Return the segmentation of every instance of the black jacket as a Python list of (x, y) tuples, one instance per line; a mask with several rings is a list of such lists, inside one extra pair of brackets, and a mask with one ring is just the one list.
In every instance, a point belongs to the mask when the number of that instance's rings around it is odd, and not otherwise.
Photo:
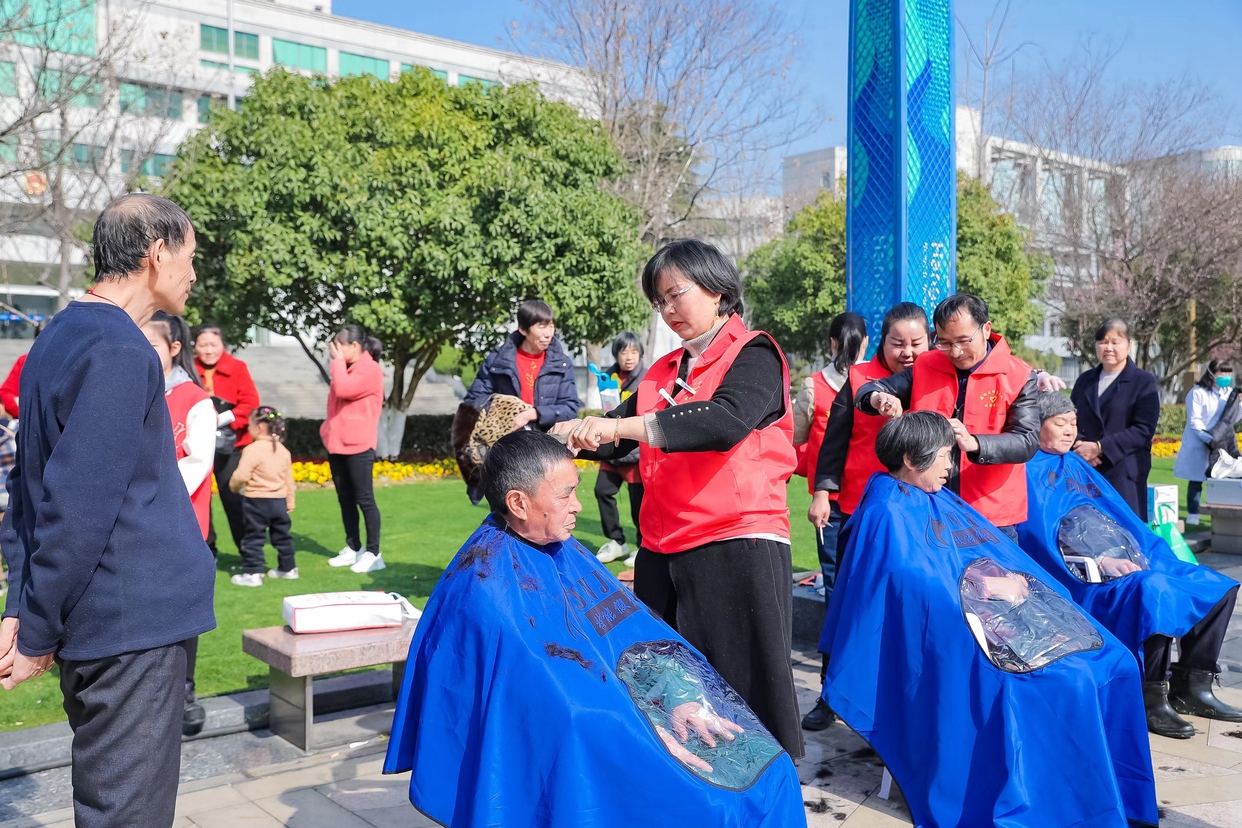
[[(628, 397), (637, 393), (638, 387), (647, 369), (644, 363), (641, 359), (635, 368), (620, 385), (620, 391)], [(636, 464), (639, 460), (639, 448), (636, 446), (627, 456), (610, 461), (614, 465)], [(619, 364), (615, 363), (604, 371), (609, 376), (615, 375), (620, 376)]]
[(1128, 359), (1126, 366), (1101, 397), (1097, 389), (1103, 367), (1098, 366), (1080, 375), (1074, 386), (1071, 398), (1077, 410), (1080, 440), (1100, 442), (1104, 458), (1097, 469), (1116, 489), (1141, 518), (1146, 519), (1147, 481), (1151, 466), (1151, 441), (1155, 434), (1160, 411), (1159, 391), (1155, 377)]
[[(545, 431), (558, 422), (575, 419), (581, 406), (577, 393), (573, 365), (559, 338), (554, 338), (546, 352), (546, 360), (535, 382), (535, 406), (538, 416), (536, 424)], [(520, 397), (520, 382), (516, 366), (517, 350), (523, 338), (519, 331), (508, 336), (504, 343), (485, 359), (464, 400), (466, 404), (478, 408), (488, 396), (495, 393)]]

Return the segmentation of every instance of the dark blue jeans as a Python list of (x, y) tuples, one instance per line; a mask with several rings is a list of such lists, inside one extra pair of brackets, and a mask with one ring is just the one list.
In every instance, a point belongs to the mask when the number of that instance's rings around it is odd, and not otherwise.
[(1201, 497), (1203, 486), (1203, 482), (1199, 481), (1189, 481), (1187, 489), (1187, 513), (1197, 515), (1200, 511)]
[(815, 530), (817, 546), (817, 554), (824, 580), (825, 594), (825, 602), (830, 599), (835, 583), (835, 578), (837, 570), (837, 550), (839, 533), (846, 516), (841, 513), (834, 502), (831, 514), (828, 522), (822, 530)]

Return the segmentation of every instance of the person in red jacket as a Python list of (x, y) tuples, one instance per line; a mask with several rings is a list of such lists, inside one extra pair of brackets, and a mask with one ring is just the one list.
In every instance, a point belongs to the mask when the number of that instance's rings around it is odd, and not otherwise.
[[(21, 372), (26, 360), (26, 354), (22, 354), (16, 360), (10, 372), (0, 387), (0, 404), (9, 418), (19, 419), (19, 389)], [(44, 322), (40, 321), (34, 326), (33, 339), (37, 339), (44, 326)]]
[(748, 330), (743, 322), (742, 283), (733, 262), (718, 249), (695, 239), (666, 244), (647, 264), (642, 275), (642, 289), (669, 327), (683, 338), (683, 347), (654, 361), (633, 395), (607, 416), (557, 423), (552, 433), (565, 435), (569, 449), (591, 451), (601, 461), (624, 456), (639, 447), (639, 474), (645, 490), (640, 515), (642, 543), (635, 563), (634, 593), (697, 648), (737, 692), (792, 757), (802, 756), (803, 744), (790, 657), (792, 633), (792, 566), (786, 484), (796, 465), (788, 367), (779, 346), (769, 334)]
[[(319, 432), (329, 455), (329, 464), (341, 511), (347, 545), (328, 563), (335, 568), (349, 566), (354, 573), (374, 572), (385, 568), (380, 549), (381, 516), (373, 493), (373, 468), (376, 457), (378, 430), (384, 393), (384, 375), (379, 360), (382, 353), (381, 343), (358, 325), (346, 325), (329, 344), (331, 382), (327, 406), (327, 416)], [(359, 527), (359, 511), (366, 529), (366, 550), (362, 551)]]
[[(214, 470), (219, 496), (228, 521), (231, 536), (238, 550), (245, 532), (243, 510), (244, 498), (230, 489), (229, 482), (240, 459), (240, 449), (252, 441), (248, 433), (249, 414), (259, 403), (259, 395), (245, 363), (228, 353), (221, 328), (214, 324), (204, 324), (194, 329), (195, 365), (203, 387), (212, 397), (218, 412), (232, 403), (233, 422), (221, 428), (217, 440)], [(214, 525), (210, 525), (207, 542), (213, 553), (217, 553)]]
[[(190, 329), (182, 317), (158, 311), (142, 329), (159, 357), (165, 378), (165, 398), (170, 415), (178, 468), (191, 500), (200, 533), (206, 540), (209, 530), (211, 491), (210, 480), (215, 452), (216, 412), (210, 397), (200, 384), (191, 354)], [(196, 698), (195, 678), (198, 637), (182, 642), (188, 656), (182, 729), (184, 735), (192, 736), (202, 731), (207, 714)]]
[[(842, 547), (836, 541), (840, 530), (858, 506), (868, 481), (874, 473), (886, 470), (875, 453), (875, 443), (883, 418), (855, 417), (853, 389), (860, 388), (871, 380), (889, 376), (910, 366), (929, 347), (930, 335), (927, 314), (918, 304), (903, 302), (890, 309), (883, 318), (879, 347), (872, 360), (850, 366), (849, 377), (837, 393), (832, 403), (817, 461), (812, 471), (813, 500), (808, 512), (810, 522), (832, 538), (833, 572), (840, 568)], [(817, 698), (814, 708), (802, 718), (802, 728), (819, 732), (832, 724), (835, 715), (823, 698)], [(825, 655), (821, 665), (821, 682), (826, 675), (828, 659)]]
[[(847, 312), (838, 315), (831, 321), (827, 332), (832, 358), (828, 365), (805, 380), (794, 402), (794, 444), (798, 453), (798, 466), (795, 473), (807, 478), (810, 493), (814, 495), (818, 460), (836, 395), (848, 381), (850, 369), (867, 349), (866, 321), (858, 314)], [(819, 521), (808, 511), (808, 518), (816, 529), (817, 553), (823, 575), (824, 592), (826, 601), (831, 595), (835, 580), (837, 536), (841, 523), (835, 520)]]

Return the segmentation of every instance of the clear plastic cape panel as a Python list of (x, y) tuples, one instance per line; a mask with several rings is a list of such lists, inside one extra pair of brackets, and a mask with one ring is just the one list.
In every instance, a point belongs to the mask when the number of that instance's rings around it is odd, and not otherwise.
[(750, 787), (773, 760), (783, 752), (779, 744), (765, 729), (742, 699), (703, 659), (682, 643), (669, 640), (636, 643), (625, 650), (618, 661), (617, 674), (669, 753), (688, 769), (704, 780), (721, 788), (740, 790)]
[[(1082, 561), (1066, 560), (1067, 568), (1082, 581), (1092, 583), (1109, 582), (1138, 570), (1148, 570), (1150, 566), (1138, 543), (1131, 533), (1092, 505), (1084, 504), (1069, 511), (1060, 522), (1058, 533), (1058, 545), (1063, 558), (1087, 558), (1094, 562), (1094, 573)], [(1133, 565), (1120, 565), (1126, 562)]]
[(994, 665), (1009, 672), (1027, 673), (1069, 655), (1103, 647), (1102, 638), (1084, 614), (1069, 601), (1027, 573), (1010, 571), (990, 558), (980, 558), (968, 565), (959, 582), (963, 611), (976, 639)]

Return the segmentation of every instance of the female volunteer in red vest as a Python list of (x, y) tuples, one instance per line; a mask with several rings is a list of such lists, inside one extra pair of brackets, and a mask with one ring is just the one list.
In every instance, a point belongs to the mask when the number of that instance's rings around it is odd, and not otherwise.
[[(890, 376), (907, 368), (929, 347), (929, 326), (925, 311), (915, 303), (903, 302), (889, 310), (882, 323), (879, 349), (871, 361), (850, 367), (848, 379), (833, 400), (812, 480), (814, 495), (807, 517), (815, 527), (825, 527), (825, 545), (829, 534), (835, 539), (840, 529), (857, 507), (869, 479), (874, 473), (886, 471), (875, 453), (875, 441), (885, 418), (854, 415), (854, 390), (873, 380)], [(802, 720), (803, 728), (814, 731), (823, 730), (833, 722), (834, 714), (821, 697)], [(833, 543), (834, 573), (840, 564), (840, 548)], [(821, 681), (827, 670), (826, 655), (822, 660)]]
[[(242, 514), (243, 496), (230, 490), (229, 481), (240, 459), (240, 449), (252, 441), (248, 431), (249, 413), (259, 402), (259, 395), (245, 363), (228, 353), (220, 326), (206, 323), (195, 328), (195, 365), (203, 387), (214, 399), (233, 404), (233, 423), (220, 430), (226, 432), (231, 428), (234, 438), (228, 446), (217, 443), (217, 451), (214, 461), (214, 471), (219, 497), (227, 518), (232, 538), (238, 549), (244, 532), (244, 519)], [(207, 540), (209, 547), (216, 553), (216, 533), (212, 524)]]
[(683, 339), (683, 347), (654, 361), (635, 393), (607, 417), (557, 423), (553, 432), (566, 435), (569, 448), (593, 451), (602, 460), (640, 449), (639, 471), (645, 492), (640, 514), (642, 546), (637, 555), (634, 588), (637, 596), (696, 646), (793, 757), (802, 756), (803, 746), (790, 659), (792, 627), (791, 562), (786, 485), (795, 465), (788, 369), (778, 345), (767, 333), (748, 331), (742, 320), (742, 282), (732, 262), (716, 248), (693, 239), (665, 245), (647, 264), (642, 275), (642, 289), (667, 324)]
[[(815, 495), (816, 470), (834, 399), (849, 379), (850, 369), (867, 349), (866, 321), (858, 314), (847, 312), (836, 316), (829, 325), (828, 338), (832, 360), (823, 369), (805, 379), (794, 403), (794, 442), (798, 456), (797, 473), (807, 478), (810, 495)], [(817, 552), (824, 578), (825, 598), (830, 597), (834, 584), (837, 535), (841, 522), (831, 520), (818, 522), (810, 511), (807, 517), (816, 528)]]

